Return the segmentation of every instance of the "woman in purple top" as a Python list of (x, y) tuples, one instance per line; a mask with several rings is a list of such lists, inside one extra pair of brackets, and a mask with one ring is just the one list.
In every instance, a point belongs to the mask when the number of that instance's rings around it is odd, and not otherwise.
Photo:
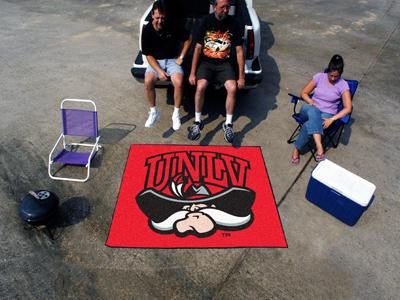
[[(325, 159), (324, 151), (321, 137), (323, 133), (323, 129), (327, 128), (335, 121), (350, 113), (352, 108), (351, 99), (348, 83), (341, 77), (344, 66), (343, 58), (339, 55), (334, 55), (330, 61), (327, 69), (325, 73), (316, 73), (301, 92), (301, 96), (306, 103), (301, 109), (300, 114), (302, 118), (306, 121), (301, 128), (298, 138), (294, 143), (294, 148), (291, 161), (295, 165), (299, 163), (299, 151), (308, 141), (312, 134), (317, 149), (316, 156), (316, 160), (320, 161)], [(343, 101), (343, 109), (338, 112), (340, 101)], [(311, 98), (309, 94), (314, 93)]]

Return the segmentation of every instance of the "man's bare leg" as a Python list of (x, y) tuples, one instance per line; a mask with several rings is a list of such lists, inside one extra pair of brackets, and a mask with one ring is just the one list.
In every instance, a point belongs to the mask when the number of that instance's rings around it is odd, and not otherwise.
[(183, 93), (183, 74), (181, 73), (175, 73), (171, 75), (171, 80), (173, 84), (174, 90), (174, 106), (179, 109), (182, 103)]
[(155, 83), (157, 79), (156, 75), (152, 72), (146, 72), (145, 75), (144, 84), (146, 97), (149, 105), (151, 107), (155, 107), (156, 96), (155, 91)]
[(206, 79), (201, 79), (197, 81), (197, 86), (195, 96), (195, 121), (193, 125), (189, 128), (189, 132), (188, 137), (191, 140), (197, 140), (200, 136), (200, 132), (203, 128), (203, 124), (201, 120), (201, 114), (204, 102), (204, 97), (208, 82)]
[(145, 74), (145, 78), (144, 82), (145, 90), (146, 97), (150, 108), (149, 116), (145, 124), (145, 127), (150, 128), (154, 126), (158, 121), (160, 117), (160, 115), (155, 105), (156, 103), (155, 83), (157, 79), (157, 78), (155, 74), (151, 72), (146, 72)]
[(233, 115), (235, 106), (237, 85), (235, 80), (227, 80), (225, 83), (225, 87), (227, 91), (226, 106), (226, 120), (224, 124), (223, 125), (224, 137), (227, 142), (232, 143), (233, 143), (234, 138), (233, 123)]
[(206, 89), (208, 85), (208, 81), (205, 79), (201, 79), (197, 81), (197, 86), (195, 96), (195, 112), (197, 113), (201, 113), (202, 111), (203, 106), (204, 102), (204, 97)]
[(226, 106), (226, 113), (230, 115), (233, 115), (235, 106), (236, 98), (237, 85), (235, 80), (227, 80), (225, 83), (225, 87), (227, 91)]
[(173, 84), (174, 88), (174, 111), (172, 115), (172, 120), (173, 124), (172, 127), (175, 131), (180, 129), (181, 125), (181, 123), (179, 111), (182, 101), (183, 95), (183, 74), (181, 73), (173, 73), (171, 76), (171, 80)]

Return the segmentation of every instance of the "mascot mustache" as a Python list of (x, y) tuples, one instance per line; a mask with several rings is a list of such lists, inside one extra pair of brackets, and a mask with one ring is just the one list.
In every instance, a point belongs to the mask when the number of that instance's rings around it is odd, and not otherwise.
[(200, 219), (201, 214), (212, 220), (215, 224), (226, 227), (235, 227), (242, 226), (250, 222), (252, 218), (251, 214), (243, 217), (236, 216), (222, 211), (215, 208), (203, 208), (196, 211), (192, 212), (185, 210), (181, 210), (174, 213), (165, 220), (158, 223), (151, 221), (151, 225), (156, 229), (160, 231), (169, 231), (174, 230), (174, 227), (178, 221), (184, 220), (191, 216), (193, 220), (191, 223), (191, 227), (196, 231), (196, 219)]

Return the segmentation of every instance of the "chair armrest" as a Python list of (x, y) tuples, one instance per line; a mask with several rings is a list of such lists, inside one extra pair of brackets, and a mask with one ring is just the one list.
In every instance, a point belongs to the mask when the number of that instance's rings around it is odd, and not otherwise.
[(291, 100), (292, 103), (294, 103), (298, 102), (298, 100), (304, 101), (302, 98), (291, 93), (288, 93), (288, 95), (292, 97)]
[(296, 109), (297, 104), (299, 100), (302, 101), (304, 101), (303, 98), (300, 97), (290, 93), (287, 94), (290, 96), (291, 96), (291, 103), (295, 103), (294, 104), (293, 110), (294, 114), (297, 114)]
[(61, 133), (57, 141), (53, 147), (49, 155), (49, 164), (52, 160), (52, 155), (53, 153), (60, 141), (63, 136), (63, 133)]
[(94, 144), (88, 159), (88, 162), (86, 166), (90, 166), (90, 163), (93, 156), (94, 152), (98, 150), (99, 145), (99, 141), (100, 137), (101, 136), (96, 137), (96, 141), (95, 144)]
[(344, 116), (340, 119), (339, 119), (342, 123), (347, 124), (350, 120), (351, 114), (351, 113)]

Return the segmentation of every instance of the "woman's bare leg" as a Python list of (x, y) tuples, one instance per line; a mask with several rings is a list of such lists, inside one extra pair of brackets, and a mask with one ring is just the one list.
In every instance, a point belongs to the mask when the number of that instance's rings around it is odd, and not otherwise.
[(316, 133), (314, 134), (313, 135), (313, 136), (317, 151), (317, 155), (321, 155), (325, 152), (324, 151), (322, 143), (322, 139), (321, 134)]
[(292, 160), (299, 158), (299, 151), (295, 146), (292, 153)]

